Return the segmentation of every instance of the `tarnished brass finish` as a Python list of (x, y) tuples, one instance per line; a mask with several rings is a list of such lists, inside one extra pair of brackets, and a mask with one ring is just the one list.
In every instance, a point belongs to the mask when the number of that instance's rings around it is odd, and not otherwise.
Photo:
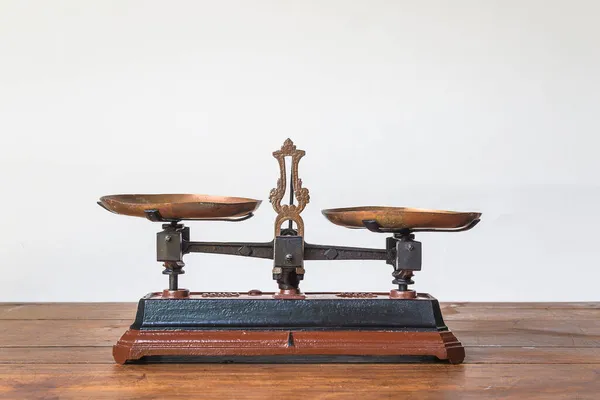
[(390, 291), (390, 293), (389, 297), (395, 299), (412, 299), (417, 298), (417, 293), (413, 290), (403, 290), (403, 291), (396, 289), (394, 289)]
[(282, 289), (277, 293), (275, 293), (272, 297), (275, 299), (296, 300), (303, 300), (307, 297), (302, 293), (301, 293), (299, 289)]
[[(304, 233), (304, 222), (300, 215), (310, 200), (308, 189), (302, 187), (302, 181), (298, 176), (298, 165), (301, 158), (305, 155), (305, 151), (297, 149), (293, 142), (288, 138), (284, 143), (280, 150), (273, 152), (273, 155), (278, 161), (280, 169), (280, 177), (277, 182), (277, 187), (271, 190), (269, 197), (274, 209), (278, 214), (275, 221), (275, 236), (281, 235), (281, 225), (286, 221), (292, 221), (296, 223), (298, 235), (303, 237)], [(294, 196), (297, 200), (297, 204), (281, 204), (286, 192), (287, 184), (285, 157), (291, 156), (291, 182)]]
[(350, 228), (365, 228), (363, 221), (368, 220), (375, 220), (382, 228), (389, 229), (418, 229), (422, 228), (435, 229), (456, 229), (468, 226), (480, 217), (482, 213), (468, 212), (460, 212), (397, 207), (365, 206), (367, 207), (338, 208), (322, 210), (322, 214), (330, 221), (334, 224)]
[(255, 211), (262, 201), (248, 198), (229, 197), (194, 194), (125, 194), (100, 197), (100, 203), (108, 210), (118, 214), (141, 217), (146, 217), (145, 210), (159, 210), (161, 217), (172, 219), (205, 219), (230, 218), (244, 216)]
[(174, 290), (164, 289), (162, 293), (162, 298), (179, 299), (185, 299), (190, 297), (190, 291), (187, 289), (180, 289)]

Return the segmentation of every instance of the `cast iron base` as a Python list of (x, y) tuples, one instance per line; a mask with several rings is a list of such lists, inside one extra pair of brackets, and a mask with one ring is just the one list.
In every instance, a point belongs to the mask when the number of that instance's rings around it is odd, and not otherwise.
[(307, 294), (304, 300), (274, 300), (272, 294), (244, 295), (212, 298), (201, 293), (192, 293), (188, 299), (166, 299), (157, 294), (151, 294), (140, 300), (136, 321), (113, 348), (114, 359), (118, 364), (139, 360), (151, 362), (205, 358), (208, 362), (235, 362), (269, 357), (269, 362), (323, 361), (322, 357), (355, 362), (356, 358), (372, 357), (372, 363), (384, 359), (388, 362), (399, 362), (397, 356), (433, 356), (454, 364), (461, 363), (465, 356), (464, 348), (444, 324), (437, 300), (427, 294), (420, 294), (414, 299), (390, 298), (389, 294), (374, 294), (369, 297), (340, 297), (333, 294)]

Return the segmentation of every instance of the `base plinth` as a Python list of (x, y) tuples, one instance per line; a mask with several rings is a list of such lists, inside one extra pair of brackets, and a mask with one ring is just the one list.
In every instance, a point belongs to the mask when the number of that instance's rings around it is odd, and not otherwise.
[(218, 362), (229, 362), (270, 356), (271, 361), (295, 362), (320, 357), (371, 357), (375, 359), (399, 356), (431, 356), (457, 364), (464, 360), (465, 354), (463, 346), (444, 324), (437, 300), (426, 294), (419, 294), (413, 299), (390, 299), (389, 293), (376, 294), (375, 298), (343, 298), (330, 293), (308, 294), (301, 300), (277, 300), (267, 293), (260, 296), (241, 295), (235, 298), (206, 298), (200, 293), (191, 293), (187, 299), (165, 299), (159, 294), (148, 295), (140, 301), (136, 321), (113, 348), (114, 360), (120, 364), (135, 360), (152, 361), (163, 358), (204, 358)]
[(454, 364), (462, 362), (465, 356), (464, 348), (451, 332), (398, 332), (376, 331), (199, 331), (150, 331), (128, 330), (113, 348), (113, 357), (118, 364), (153, 356), (204, 356), (219, 357), (221, 362), (233, 361), (235, 357), (272, 356), (434, 356), (441, 360), (446, 360)]

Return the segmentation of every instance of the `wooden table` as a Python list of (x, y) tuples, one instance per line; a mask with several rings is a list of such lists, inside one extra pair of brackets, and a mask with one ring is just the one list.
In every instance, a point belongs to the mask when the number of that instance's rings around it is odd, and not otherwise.
[(114, 365), (110, 348), (132, 321), (136, 305), (131, 303), (88, 303), (0, 304), (0, 399), (78, 399), (95, 398), (118, 399), (162, 399), (170, 397), (216, 399), (258, 398), (263, 399), (346, 399), (353, 395), (361, 400), (379, 398), (425, 399), (430, 398), (457, 399), (514, 398), (535, 399), (600, 399), (600, 303), (446, 303), (442, 308), (446, 322), (466, 347), (467, 357), (463, 365), (433, 364), (270, 364), (206, 364)]

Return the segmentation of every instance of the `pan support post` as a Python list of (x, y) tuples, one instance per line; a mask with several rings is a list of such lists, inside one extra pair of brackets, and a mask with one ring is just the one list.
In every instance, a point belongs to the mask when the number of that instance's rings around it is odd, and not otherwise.
[(164, 267), (163, 274), (170, 276), (168, 289), (163, 290), (163, 297), (172, 298), (185, 298), (189, 296), (189, 290), (179, 288), (178, 276), (185, 273), (182, 269), (185, 265), (183, 261), (183, 243), (190, 240), (189, 228), (176, 222), (162, 225), (163, 231), (157, 233), (157, 261), (162, 261)]
[(399, 287), (390, 291), (390, 297), (395, 298), (416, 298), (416, 291), (408, 289), (409, 285), (414, 284), (412, 278), (414, 275), (414, 271), (420, 271), (422, 264), (422, 247), (420, 242), (414, 240), (414, 234), (407, 232), (399, 232), (388, 238), (386, 246), (389, 253), (396, 255), (388, 261), (394, 268), (392, 275), (394, 279), (392, 283)]

